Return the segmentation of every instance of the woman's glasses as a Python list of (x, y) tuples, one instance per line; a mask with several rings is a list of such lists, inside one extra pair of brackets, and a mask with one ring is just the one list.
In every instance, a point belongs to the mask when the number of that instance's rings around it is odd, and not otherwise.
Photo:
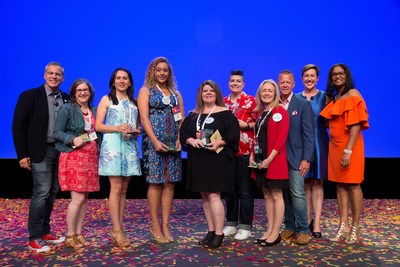
[(76, 93), (82, 94), (83, 93), (88, 93), (89, 91), (89, 89), (87, 88), (83, 89), (78, 89), (77, 88)]

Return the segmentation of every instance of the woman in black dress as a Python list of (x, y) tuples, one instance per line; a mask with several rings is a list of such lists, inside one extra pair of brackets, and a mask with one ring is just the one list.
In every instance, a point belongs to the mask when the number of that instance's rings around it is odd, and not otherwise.
[(221, 198), (221, 192), (232, 192), (234, 187), (234, 157), (239, 143), (240, 135), (240, 131), (238, 122), (234, 115), (224, 105), (222, 93), (218, 85), (214, 81), (206, 80), (201, 83), (197, 91), (196, 98), (196, 107), (185, 119), (182, 124), (180, 130), (180, 134), (181, 144), (187, 145), (187, 189), (197, 192), (200, 192), (203, 200), (203, 208), (208, 226), (208, 232), (205, 238), (198, 243), (208, 248), (217, 248), (221, 246), (224, 238), (223, 231), (225, 211)]

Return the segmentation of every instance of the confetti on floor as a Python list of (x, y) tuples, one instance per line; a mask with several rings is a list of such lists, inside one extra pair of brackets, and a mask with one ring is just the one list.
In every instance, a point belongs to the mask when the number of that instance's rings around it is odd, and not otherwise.
[[(400, 199), (373, 199), (365, 200), (362, 221), (362, 240), (357, 244), (334, 243), (327, 239), (335, 234), (338, 224), (338, 217), (336, 200), (328, 199), (324, 201), (321, 229), (323, 237), (319, 239), (313, 239), (309, 245), (301, 246), (286, 241), (267, 249), (253, 244), (254, 239), (259, 238), (266, 227), (264, 200), (260, 199), (255, 200), (255, 213), (252, 237), (243, 241), (237, 241), (228, 236), (222, 248), (211, 250), (200, 247), (197, 242), (205, 236), (207, 228), (203, 214), (201, 199), (175, 199), (171, 220), (171, 230), (176, 241), (170, 244), (158, 245), (152, 240), (149, 231), (150, 220), (146, 199), (127, 199), (124, 228), (133, 245), (126, 250), (121, 250), (112, 244), (110, 236), (111, 222), (108, 209), (107, 199), (90, 199), (84, 227), (84, 234), (91, 243), (90, 247), (77, 251), (67, 248), (62, 244), (52, 247), (51, 253), (43, 254), (28, 251), (27, 246), (28, 235), (27, 226), (29, 199), (0, 199), (0, 266), (164, 266), (303, 266), (400, 266)], [(64, 235), (66, 230), (66, 211), (69, 199), (56, 199), (51, 225), (53, 233)]]

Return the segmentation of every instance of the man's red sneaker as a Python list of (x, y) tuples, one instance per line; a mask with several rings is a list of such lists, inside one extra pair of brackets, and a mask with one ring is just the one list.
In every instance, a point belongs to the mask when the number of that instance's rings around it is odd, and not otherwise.
[(47, 233), (49, 234), (46, 234), (42, 236), (42, 240), (48, 244), (52, 244), (55, 245), (60, 243), (64, 241), (65, 239), (65, 237), (58, 237), (51, 233)]
[(29, 241), (28, 245), (28, 249), (32, 251), (38, 252), (39, 253), (46, 252), (50, 251), (50, 247), (46, 245), (43, 241), (39, 239), (34, 239), (36, 240)]

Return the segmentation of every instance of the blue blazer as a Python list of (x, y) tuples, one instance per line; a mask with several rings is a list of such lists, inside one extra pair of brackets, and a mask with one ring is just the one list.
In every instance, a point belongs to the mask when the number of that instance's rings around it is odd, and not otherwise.
[[(68, 103), (61, 106), (58, 112), (57, 117), (55, 123), (54, 136), (56, 139), (56, 149), (61, 152), (70, 152), (73, 150), (72, 145), (72, 139), (85, 133), (84, 127), (85, 125), (85, 120), (80, 107), (74, 103)], [(97, 107), (91, 107), (91, 111), (96, 119)], [(96, 141), (99, 145), (99, 138), (96, 139)], [(100, 136), (98, 132), (97, 134), (98, 137)]]
[(313, 156), (314, 150), (315, 137), (314, 132), (314, 123), (313, 112), (310, 104), (307, 100), (293, 94), (292, 98), (289, 104), (287, 111), (289, 115), (290, 121), (289, 133), (286, 144), (287, 148), (287, 157), (289, 165), (294, 169), (299, 170), (301, 160), (306, 160), (311, 161)]
[[(41, 162), (44, 158), (46, 154), (47, 144), (47, 135), (49, 114), (46, 91), (44, 85), (40, 86), (40, 87), (27, 90), (21, 93), (15, 108), (14, 113), (12, 128), (14, 145), (18, 160), (23, 158), (30, 157), (31, 161), (35, 163)], [(61, 91), (60, 93), (65, 104), (69, 98), (69, 95)]]

